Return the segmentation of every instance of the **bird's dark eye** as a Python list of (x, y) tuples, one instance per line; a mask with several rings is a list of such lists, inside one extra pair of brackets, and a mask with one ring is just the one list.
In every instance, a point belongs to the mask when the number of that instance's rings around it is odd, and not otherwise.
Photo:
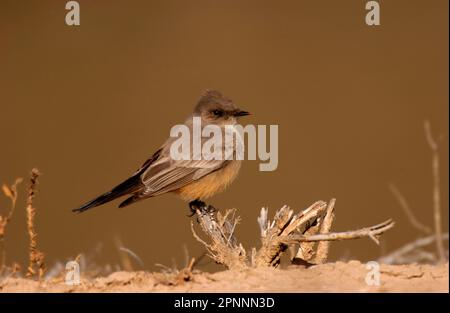
[(217, 110), (213, 110), (212, 112), (214, 115), (219, 117), (223, 115), (223, 112), (221, 110), (215, 109)]

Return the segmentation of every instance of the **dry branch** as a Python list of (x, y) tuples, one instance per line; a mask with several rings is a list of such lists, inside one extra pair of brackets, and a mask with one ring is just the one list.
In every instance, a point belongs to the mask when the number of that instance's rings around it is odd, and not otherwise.
[(294, 235), (287, 238), (286, 243), (293, 242), (303, 242), (326, 241), (337, 241), (344, 240), (357, 239), (365, 237), (368, 237), (375, 241), (378, 245), (379, 242), (377, 237), (393, 227), (394, 223), (391, 219), (384, 222), (374, 226), (363, 228), (357, 230), (342, 232), (337, 232), (325, 234), (319, 234), (310, 236), (300, 235)]
[[(261, 237), (262, 245), (258, 252), (254, 254), (254, 258), (252, 262), (256, 267), (263, 266), (278, 266), (280, 262), (281, 256), (288, 246), (285, 241), (293, 232), (303, 234), (313, 227), (317, 225), (317, 221), (325, 212), (327, 207), (326, 203), (322, 201), (318, 201), (308, 208), (299, 214), (295, 214), (288, 206), (284, 206), (276, 212), (272, 222), (267, 219), (267, 209), (263, 208), (258, 220), (261, 230)], [(311, 230), (312, 233), (316, 230)]]
[(441, 213), (440, 204), (440, 176), (439, 169), (440, 165), (438, 149), (438, 144), (434, 139), (431, 132), (431, 127), (429, 121), (425, 121), (424, 125), (425, 135), (429, 146), (432, 151), (432, 162), (433, 184), (433, 200), (434, 222), (434, 227), (436, 239), (436, 246), (438, 254), (439, 259), (440, 263), (445, 261), (445, 253), (442, 235)]
[[(291, 246), (296, 246), (300, 247), (296, 257), (293, 261), (300, 259), (306, 262), (311, 261), (322, 263), (327, 259), (329, 247), (329, 241), (353, 239), (368, 237), (378, 243), (378, 237), (386, 231), (393, 227), (394, 223), (390, 220), (374, 226), (353, 231), (334, 233), (329, 233), (333, 220), (335, 199), (332, 199), (328, 205), (323, 201), (318, 201), (305, 210), (297, 214), (287, 206), (283, 206), (276, 212), (272, 221), (268, 220), (268, 209), (263, 207), (257, 220), (260, 227), (261, 239), (261, 246), (259, 250), (252, 249), (250, 265), (254, 267), (277, 267), (280, 263), (282, 254)], [(223, 216), (219, 213), (197, 209), (196, 214), (201, 227), (204, 232), (209, 238), (212, 243), (208, 243), (195, 233), (193, 222), (191, 226), (194, 237), (206, 247), (208, 253), (217, 263), (222, 264), (231, 269), (242, 269), (249, 266), (245, 250), (242, 245), (237, 243), (234, 233), (238, 218), (235, 218), (235, 210), (229, 211)], [(316, 250), (313, 245), (318, 242)]]
[(203, 210), (197, 209), (196, 212), (198, 220), (202, 229), (212, 241), (209, 245), (196, 234), (193, 223), (191, 221), (191, 229), (194, 236), (198, 241), (204, 245), (210, 257), (218, 263), (226, 266), (231, 269), (241, 269), (246, 267), (246, 252), (242, 245), (238, 243), (234, 235), (235, 227), (239, 221), (239, 217), (235, 217), (236, 210), (227, 210), (224, 216), (219, 212), (216, 213), (207, 209), (208, 210)]
[(31, 277), (35, 275), (37, 270), (39, 279), (43, 277), (45, 269), (44, 259), (44, 255), (37, 247), (37, 234), (35, 228), (35, 221), (36, 209), (33, 205), (33, 201), (35, 196), (38, 179), (40, 172), (36, 168), (32, 168), (31, 175), (28, 190), (27, 205), (26, 209), (27, 217), (27, 227), (30, 240), (29, 247), (29, 264), (26, 276)]

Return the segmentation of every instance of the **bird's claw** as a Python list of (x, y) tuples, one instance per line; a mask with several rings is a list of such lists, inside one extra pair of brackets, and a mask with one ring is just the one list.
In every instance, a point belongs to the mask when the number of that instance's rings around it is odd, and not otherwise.
[(206, 205), (204, 202), (197, 199), (198, 200), (194, 200), (189, 203), (190, 215), (187, 216), (190, 217), (191, 217), (195, 215), (197, 211), (198, 210), (203, 211), (203, 209)]
[[(216, 208), (211, 205), (207, 205), (202, 201), (198, 200), (194, 200), (189, 203), (190, 215), (189, 213), (188, 217), (192, 217), (197, 214), (197, 210), (199, 210), (202, 216), (203, 215), (208, 215), (212, 217), (214, 217), (215, 212), (217, 211)], [(197, 217), (197, 221), (198, 223), (198, 219)]]

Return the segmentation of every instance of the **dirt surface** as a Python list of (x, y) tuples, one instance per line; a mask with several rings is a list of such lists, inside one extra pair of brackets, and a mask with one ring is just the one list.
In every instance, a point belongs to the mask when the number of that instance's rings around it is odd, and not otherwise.
[(309, 267), (291, 267), (284, 269), (250, 269), (238, 272), (226, 271), (212, 273), (196, 272), (184, 275), (141, 272), (116, 272), (106, 277), (91, 279), (83, 278), (78, 286), (67, 286), (62, 279), (40, 283), (29, 279), (9, 277), (0, 282), (0, 292), (7, 292), (449, 292), (448, 263), (436, 266), (430, 265), (381, 265), (380, 286), (368, 286), (365, 281), (366, 276), (369, 271), (364, 263), (357, 261), (339, 262)]

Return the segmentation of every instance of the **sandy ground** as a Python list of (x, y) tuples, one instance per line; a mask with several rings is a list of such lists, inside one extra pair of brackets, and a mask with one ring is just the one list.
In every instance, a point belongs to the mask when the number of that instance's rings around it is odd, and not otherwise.
[(0, 282), (0, 292), (7, 292), (449, 292), (449, 278), (448, 264), (435, 266), (429, 265), (380, 265), (380, 286), (368, 286), (365, 281), (368, 271), (365, 264), (355, 261), (345, 262), (338, 262), (314, 266), (307, 268), (297, 266), (284, 269), (249, 269), (241, 272), (225, 271), (213, 273), (195, 272), (190, 275), (182, 275), (142, 272), (116, 272), (106, 277), (91, 279), (82, 279), (79, 286), (68, 286), (62, 280), (39, 282), (27, 279), (9, 277)]

